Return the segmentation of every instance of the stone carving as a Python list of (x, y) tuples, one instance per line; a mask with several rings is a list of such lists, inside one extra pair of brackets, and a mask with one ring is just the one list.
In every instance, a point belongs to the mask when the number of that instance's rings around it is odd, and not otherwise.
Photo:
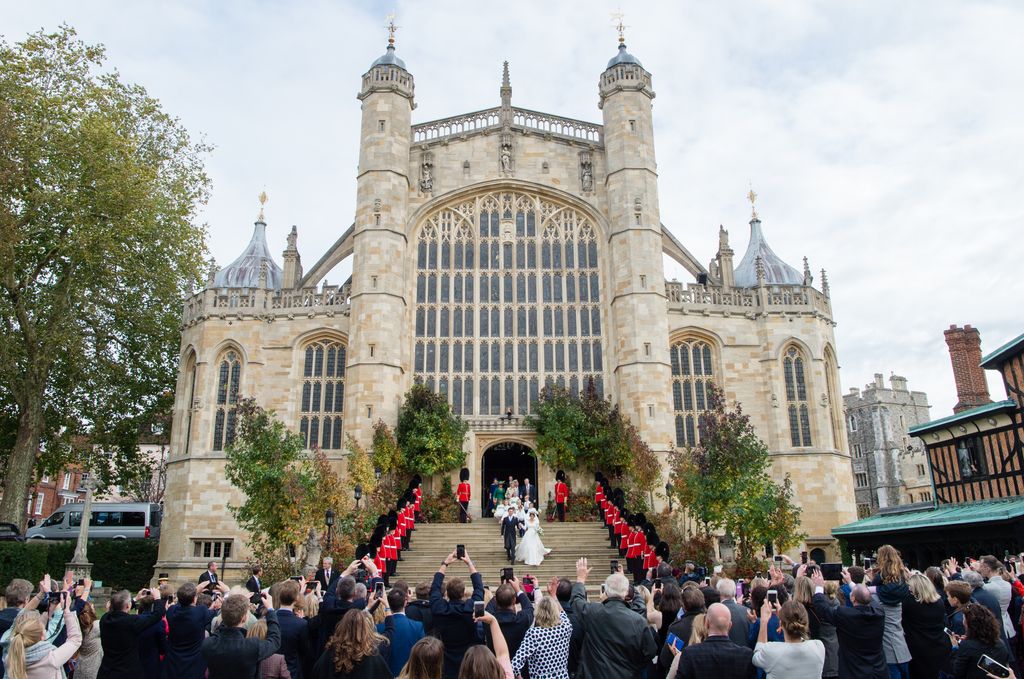
[(641, 198), (638, 196), (634, 198), (634, 213), (642, 213), (642, 203)]
[(432, 154), (428, 153), (424, 153), (421, 165), (421, 173), (419, 185), (422, 192), (427, 193), (432, 193), (433, 188), (432, 167)]
[(508, 175), (512, 173), (512, 150), (511, 143), (503, 143), (500, 152), (500, 157), (501, 169), (504, 174)]
[(382, 202), (380, 198), (374, 199), (373, 208), (374, 213), (380, 213), (382, 209)]
[(585, 151), (580, 153), (580, 166), (581, 188), (582, 192), (589, 192), (593, 191), (593, 171), (592, 160), (590, 152)]

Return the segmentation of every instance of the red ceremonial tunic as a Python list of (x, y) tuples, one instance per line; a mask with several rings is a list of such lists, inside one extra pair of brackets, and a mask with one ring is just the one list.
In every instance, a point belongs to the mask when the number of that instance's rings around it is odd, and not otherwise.
[(603, 488), (598, 482), (595, 487), (595, 501), (603, 505), (605, 498)]
[(616, 514), (616, 526), (615, 533), (621, 535), (625, 536), (629, 531), (627, 522), (621, 517), (621, 513), (617, 509)]
[(622, 535), (619, 547), (626, 550), (626, 557), (629, 558), (630, 554), (631, 546), (633, 538), (633, 531), (622, 532)]
[(604, 521), (607, 527), (613, 525), (614, 519), (612, 509), (608, 506), (604, 506)]
[(555, 499), (556, 503), (564, 503), (568, 497), (569, 493), (568, 486), (563, 482), (557, 482), (555, 488)]
[(642, 530), (638, 530), (635, 536), (634, 544), (635, 546), (635, 551), (634, 558), (642, 558), (647, 548), (647, 540), (646, 533)]
[(394, 543), (394, 539), (393, 534), (389, 532), (384, 538), (382, 542), (386, 559), (391, 560), (397, 560), (398, 553)]
[(626, 558), (635, 558), (640, 556), (639, 550), (640, 544), (638, 537), (639, 531), (632, 531), (628, 534), (626, 546), (627, 551), (626, 554)]
[(658, 560), (654, 548), (649, 545), (645, 548), (643, 558), (644, 558), (643, 567), (645, 569), (653, 568), (658, 566)]
[(397, 521), (396, 533), (399, 538), (406, 536), (406, 519), (405, 515), (404, 510), (398, 514)]
[(413, 506), (407, 506), (406, 512), (407, 516), (407, 525), (410, 530), (414, 528), (415, 524), (415, 510)]
[(386, 559), (382, 556), (380, 548), (378, 549), (374, 561), (379, 573), (386, 573)]
[(463, 482), (458, 485), (457, 490), (457, 496), (459, 502), (469, 502), (471, 498), (471, 485), (467, 482)]
[(421, 488), (417, 487), (413, 490), (415, 498), (414, 512), (420, 511), (421, 505), (422, 492)]

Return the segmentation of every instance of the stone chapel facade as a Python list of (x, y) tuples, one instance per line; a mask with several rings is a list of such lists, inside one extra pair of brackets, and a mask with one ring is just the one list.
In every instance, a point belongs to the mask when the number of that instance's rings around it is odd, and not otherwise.
[[(402, 396), (416, 379), (447, 395), (454, 410), (471, 424), (465, 447), (475, 494), (534, 444), (523, 419), (547, 382), (581, 390), (590, 379), (630, 417), (657, 455), (696, 442), (707, 382), (722, 385), (730, 402), (739, 400), (773, 453), (776, 476), (791, 475), (804, 514), (805, 548), (835, 550), (829, 530), (856, 517), (827, 279), (816, 289), (805, 259), (802, 274), (770, 250), (755, 212), (746, 253), (736, 265), (725, 229), (710, 268), (703, 266), (661, 221), (653, 133), (651, 75), (623, 44), (598, 79), (602, 125), (512, 107), (507, 63), (496, 108), (414, 125), (414, 78), (391, 45), (362, 77), (360, 147), (355, 222), (307, 272), (302, 267), (293, 226), (279, 267), (268, 248), (262, 211), (249, 244), (237, 261), (211, 275), (207, 287), (186, 299), (158, 571), (192, 575), (211, 559), (244, 566), (244, 538), (226, 510), (233, 491), (223, 477), (224, 451), (234, 436), (236, 400), (251, 395), (343, 467), (345, 433), (366, 444), (378, 418), (394, 426)], [(321, 284), (326, 273), (351, 255), (353, 274), (343, 286)], [(696, 280), (688, 284), (665, 280), (664, 255), (682, 264)], [(554, 470), (532, 468), (542, 498), (554, 485)]]

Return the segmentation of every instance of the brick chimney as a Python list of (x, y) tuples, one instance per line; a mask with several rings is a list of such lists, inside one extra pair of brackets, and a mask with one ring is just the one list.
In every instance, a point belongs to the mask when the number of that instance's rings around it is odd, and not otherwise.
[(981, 365), (981, 343), (979, 331), (968, 324), (962, 328), (952, 325), (944, 333), (949, 350), (958, 397), (958, 401), (954, 409), (956, 413), (991, 402), (985, 375)]

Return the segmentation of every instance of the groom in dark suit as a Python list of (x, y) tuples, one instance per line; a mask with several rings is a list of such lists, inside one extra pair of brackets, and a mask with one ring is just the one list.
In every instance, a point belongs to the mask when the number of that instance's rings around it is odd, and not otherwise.
[(515, 554), (517, 539), (521, 522), (515, 515), (514, 508), (509, 507), (506, 516), (502, 519), (501, 526), (501, 534), (504, 540), (504, 547), (507, 553), (510, 563), (514, 563)]

